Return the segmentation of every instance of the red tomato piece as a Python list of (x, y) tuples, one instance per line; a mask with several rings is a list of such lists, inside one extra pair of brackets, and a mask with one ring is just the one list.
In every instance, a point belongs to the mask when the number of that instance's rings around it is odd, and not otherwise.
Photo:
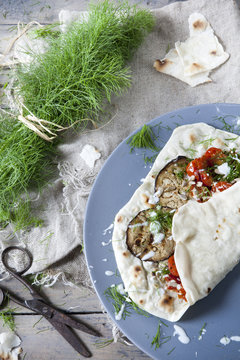
[(206, 158), (204, 156), (200, 158), (197, 158), (193, 160), (187, 165), (186, 170), (187, 174), (190, 176), (195, 176), (195, 180), (200, 181), (199, 169), (200, 170), (202, 170), (206, 168), (207, 164)]
[(205, 153), (205, 155), (204, 155), (207, 160), (208, 164), (208, 166), (219, 165), (223, 163), (224, 159), (226, 156), (221, 149), (213, 147), (210, 147)]
[(219, 191), (221, 192), (227, 189), (233, 185), (229, 183), (224, 181), (221, 181), (212, 186), (212, 191), (215, 192)]
[(200, 172), (200, 180), (203, 184), (204, 185), (208, 187), (212, 187), (211, 186), (213, 182), (213, 181), (212, 177), (208, 174), (206, 173), (208, 172), (202, 171), (204, 172)]
[(174, 258), (174, 256), (173, 254), (170, 258), (169, 256), (168, 262), (168, 266), (170, 273), (176, 277), (180, 277), (179, 276), (176, 266)]

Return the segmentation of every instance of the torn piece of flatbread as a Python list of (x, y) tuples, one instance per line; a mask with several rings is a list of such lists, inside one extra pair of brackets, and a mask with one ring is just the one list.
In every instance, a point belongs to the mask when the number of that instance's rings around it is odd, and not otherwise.
[(171, 49), (166, 55), (164, 59), (162, 60), (156, 60), (154, 64), (155, 69), (160, 72), (173, 76), (178, 79), (188, 84), (192, 87), (196, 86), (203, 83), (210, 82), (211, 82), (211, 80), (208, 76), (210, 71), (206, 71), (192, 76), (186, 75), (184, 73), (184, 68), (176, 49)]
[(219, 42), (217, 38), (214, 34), (213, 30), (203, 15), (197, 13), (193, 13), (189, 18), (189, 28), (191, 36), (184, 42), (179, 41), (175, 43), (175, 47), (177, 51), (184, 68), (184, 75), (193, 75), (214, 69), (222, 64), (229, 58), (229, 54), (225, 52), (222, 46)]
[(175, 43), (175, 47), (168, 52), (163, 60), (157, 60), (154, 62), (154, 66), (157, 71), (170, 75), (188, 84), (193, 87), (206, 82), (211, 82), (211, 80), (208, 76), (211, 70), (221, 65), (229, 58), (229, 54), (225, 52), (222, 46), (219, 42), (206, 18), (202, 14), (196, 13), (192, 13), (188, 19), (190, 36), (184, 43), (179, 41)]

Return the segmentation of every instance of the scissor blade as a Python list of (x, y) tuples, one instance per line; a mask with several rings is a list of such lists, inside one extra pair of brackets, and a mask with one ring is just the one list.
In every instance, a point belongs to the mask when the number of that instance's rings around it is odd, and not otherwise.
[(43, 301), (36, 299), (32, 299), (34, 300), (26, 300), (25, 303), (29, 308), (38, 313), (43, 315), (47, 320), (51, 319), (54, 321), (59, 322), (87, 333), (94, 336), (101, 337), (102, 335), (97, 331), (89, 327), (83, 323), (76, 320), (63, 313), (60, 312), (50, 305), (43, 302)]
[(64, 338), (76, 351), (85, 357), (91, 357), (92, 355), (91, 353), (86, 346), (76, 334), (66, 325), (62, 323), (58, 322), (56, 322), (52, 319), (46, 318), (52, 325)]
[(57, 322), (63, 323), (69, 326), (87, 333), (98, 337), (102, 337), (102, 336), (98, 331), (93, 329), (89, 327), (83, 323), (76, 320), (63, 313), (57, 311), (57, 310), (53, 312), (53, 314), (52, 319)]

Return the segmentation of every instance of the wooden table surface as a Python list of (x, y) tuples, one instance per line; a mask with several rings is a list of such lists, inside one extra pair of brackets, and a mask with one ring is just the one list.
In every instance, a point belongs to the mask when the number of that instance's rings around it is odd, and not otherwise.
[[(15, 312), (16, 331), (22, 340), (22, 344), (23, 352), (20, 358), (26, 360), (50, 360), (54, 359), (63, 360), (75, 360), (83, 358), (74, 351), (49, 324), (46, 320), (37, 315), (31, 313), (22, 308), (18, 307)], [(11, 28), (20, 21), (27, 23), (33, 20), (36, 20), (43, 24), (51, 23), (58, 20), (58, 14), (61, 9), (78, 10), (87, 10), (89, 0), (0, 0), (0, 52), (2, 52), (7, 43), (12, 36)], [(100, 331), (105, 338), (112, 339), (112, 330), (106, 314), (102, 312), (101, 305), (96, 294), (84, 294), (77, 288), (72, 288), (59, 282), (51, 288), (42, 288), (43, 293), (57, 306), (62, 309), (71, 313), (75, 317), (81, 319), (90, 324)], [(112, 360), (129, 359), (146, 360), (150, 358), (134, 346), (130, 346), (120, 343), (115, 343), (99, 349), (96, 345), (96, 338), (79, 332), (80, 337), (88, 346), (93, 355), (92, 359), (99, 360)], [(130, 0), (131, 4), (136, 3), (140, 3), (145, 7), (151, 9), (160, 7), (174, 1), (168, 0), (146, 0), (142, 1)], [(28, 293), (13, 280), (7, 282), (7, 287), (11, 288), (21, 296), (26, 296)], [(0, 332), (8, 330), (2, 326), (2, 322), (0, 319)], [(9, 306), (15, 307), (14, 303)]]

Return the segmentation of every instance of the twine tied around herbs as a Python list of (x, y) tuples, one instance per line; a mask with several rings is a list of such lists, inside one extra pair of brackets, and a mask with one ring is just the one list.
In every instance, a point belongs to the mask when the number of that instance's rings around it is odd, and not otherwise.
[[(67, 127), (64, 127), (58, 124), (42, 119), (40, 119), (33, 114), (23, 103), (19, 98), (18, 101), (20, 105), (20, 115), (18, 115), (18, 120), (20, 121), (31, 130), (35, 132), (38, 136), (45, 140), (50, 142), (56, 138), (57, 136), (56, 132), (58, 132), (66, 130), (72, 127), (76, 124), (83, 120), (78, 120), (74, 122), (74, 123)], [(23, 113), (23, 108), (25, 108), (29, 113), (29, 115), (24, 116)], [(53, 130), (49, 128), (50, 126), (56, 129), (54, 133)]]
[[(19, 109), (20, 115), (18, 115), (18, 120), (31, 130), (35, 132), (38, 136), (47, 141), (50, 142), (55, 139), (58, 135), (57, 132), (59, 132), (70, 129), (71, 128), (78, 123), (84, 121), (91, 121), (95, 128), (97, 128), (97, 126), (94, 120), (90, 119), (85, 119), (77, 120), (72, 124), (66, 127), (64, 127), (60, 125), (53, 122), (36, 117), (23, 103), (19, 98), (16, 99), (19, 105)], [(23, 113), (23, 109), (27, 110), (29, 114), (24, 116)]]

